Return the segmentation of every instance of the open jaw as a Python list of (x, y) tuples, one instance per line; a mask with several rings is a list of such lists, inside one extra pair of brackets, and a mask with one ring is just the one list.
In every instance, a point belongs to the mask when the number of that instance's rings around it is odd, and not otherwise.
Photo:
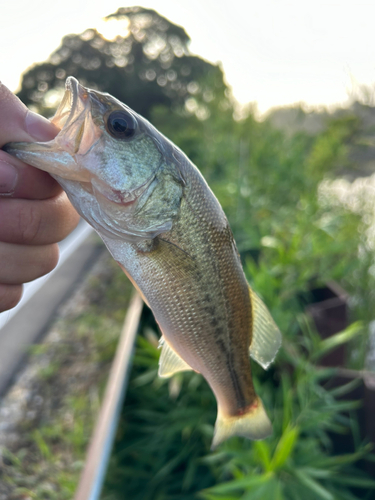
[(53, 140), (46, 142), (20, 142), (10, 143), (3, 147), (6, 151), (27, 163), (56, 176), (66, 179), (84, 182), (90, 182), (91, 174), (76, 161), (75, 154), (85, 154), (100, 137), (100, 131), (95, 128), (91, 115), (91, 100), (88, 92), (75, 78), (69, 77), (66, 82), (66, 90), (56, 113), (51, 122), (61, 130)]
[(66, 89), (62, 100), (51, 122), (61, 129), (54, 141), (62, 150), (66, 151), (72, 155), (79, 154), (85, 154), (90, 149), (100, 136), (92, 120), (91, 107), (91, 99), (88, 90), (84, 87), (73, 77), (68, 77), (66, 81)]
[[(88, 90), (80, 84), (75, 78), (70, 76), (66, 79), (65, 90), (61, 103), (51, 121), (55, 125), (61, 130), (55, 139), (63, 149), (68, 150), (71, 154), (82, 153), (81, 142), (87, 134), (89, 126), (91, 129), (93, 125), (91, 118), (91, 99)], [(86, 144), (85, 150), (92, 146), (94, 135), (91, 130), (85, 142), (91, 141), (90, 145)]]
[(65, 91), (63, 97), (55, 114), (51, 121), (55, 125), (61, 130), (64, 126), (69, 124), (72, 119), (73, 115), (73, 111), (77, 104), (79, 91), (79, 87), (81, 87), (78, 82), (74, 77), (68, 77), (65, 84)]

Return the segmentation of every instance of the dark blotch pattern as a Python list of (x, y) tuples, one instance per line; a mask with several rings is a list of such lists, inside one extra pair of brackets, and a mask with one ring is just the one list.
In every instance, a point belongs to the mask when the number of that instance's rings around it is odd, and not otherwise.
[(240, 409), (253, 404), (256, 398), (252, 382), (250, 362), (248, 353), (251, 337), (251, 311), (248, 287), (228, 222), (220, 206), (198, 171), (191, 165), (187, 164), (183, 173), (186, 182), (179, 212), (171, 231), (162, 235), (156, 248), (143, 256), (141, 264), (145, 276), (151, 277), (141, 287), (168, 342), (190, 366), (204, 376), (213, 390), (223, 411), (228, 415), (236, 415)]

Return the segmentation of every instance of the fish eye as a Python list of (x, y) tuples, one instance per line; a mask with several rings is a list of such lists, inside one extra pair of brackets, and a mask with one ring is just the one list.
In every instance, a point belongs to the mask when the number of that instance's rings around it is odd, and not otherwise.
[(115, 138), (121, 139), (122, 138), (128, 138), (132, 137), (135, 133), (137, 127), (137, 123), (135, 119), (131, 114), (121, 110), (111, 112), (107, 119), (106, 126), (109, 133)]

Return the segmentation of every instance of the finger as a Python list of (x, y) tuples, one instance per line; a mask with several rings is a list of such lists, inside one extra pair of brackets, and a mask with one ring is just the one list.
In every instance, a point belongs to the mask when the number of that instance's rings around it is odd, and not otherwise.
[(0, 284), (0, 312), (3, 312), (13, 308), (18, 304), (22, 297), (23, 289), (22, 285), (10, 285)]
[(0, 83), (0, 147), (9, 142), (16, 141), (48, 141), (53, 139), (59, 130), (45, 118), (32, 112), (6, 87)]
[(20, 160), (11, 156), (0, 149), (0, 198), (7, 198), (11, 197), (16, 198), (39, 199), (39, 200), (49, 198), (58, 195), (62, 190), (58, 183), (48, 174), (24, 163)]
[(77, 225), (79, 221), (79, 216), (69, 201), (65, 193), (63, 192), (55, 197), (44, 200), (6, 199), (0, 199), (0, 241), (8, 243), (27, 245), (43, 245), (55, 243), (65, 238)]
[(0, 263), (7, 263), (0, 266), (0, 283), (7, 285), (20, 285), (43, 276), (53, 270), (57, 264), (59, 256), (58, 244), (38, 246), (28, 246), (5, 243), (0, 242)]
[[(43, 117), (32, 112), (6, 87), (0, 81), (0, 148), (6, 143), (14, 141), (48, 141), (53, 139), (59, 131), (58, 128)], [(56, 195), (60, 190), (56, 182), (46, 174), (34, 169), (30, 166), (26, 167), (24, 163), (1, 151), (1, 156), (0, 160), (5, 160), (6, 163), (16, 168), (12, 181), (12, 169), (3, 164), (0, 168), (0, 193), (17, 197), (26, 198), (44, 199)]]

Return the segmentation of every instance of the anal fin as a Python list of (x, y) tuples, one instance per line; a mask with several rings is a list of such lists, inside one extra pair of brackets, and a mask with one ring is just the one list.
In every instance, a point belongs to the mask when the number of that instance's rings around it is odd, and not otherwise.
[(192, 370), (192, 368), (170, 347), (162, 336), (159, 342), (159, 346), (162, 350), (159, 360), (159, 368), (158, 373), (159, 377), (164, 378), (170, 377), (176, 373), (184, 371)]
[(252, 339), (250, 347), (250, 356), (265, 369), (267, 369), (274, 359), (282, 343), (282, 338), (281, 333), (270, 314), (267, 308), (263, 302), (249, 286), (249, 290), (252, 309), (252, 330)]

